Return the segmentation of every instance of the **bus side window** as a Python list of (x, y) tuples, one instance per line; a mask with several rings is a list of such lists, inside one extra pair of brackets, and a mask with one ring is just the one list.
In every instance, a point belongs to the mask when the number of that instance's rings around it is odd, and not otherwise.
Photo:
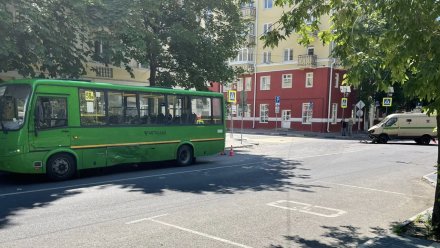
[(40, 129), (44, 129), (58, 127), (63, 127), (67, 126), (67, 99), (62, 97), (38, 97), (37, 102), (37, 106), (39, 109), (39, 121), (40, 121), (38, 125)]

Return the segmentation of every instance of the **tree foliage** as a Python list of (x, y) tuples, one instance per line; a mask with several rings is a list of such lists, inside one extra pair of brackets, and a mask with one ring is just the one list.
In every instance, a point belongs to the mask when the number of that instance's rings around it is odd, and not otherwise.
[[(427, 103), (428, 112), (440, 113), (440, 0), (384, 0), (380, 1), (362, 0), (347, 1), (341, 0), (275, 0), (277, 6), (290, 6), (290, 10), (283, 13), (275, 29), (263, 37), (266, 46), (276, 46), (278, 42), (294, 32), (304, 35), (298, 42), (305, 43), (310, 41), (307, 30), (319, 30), (318, 19), (310, 26), (304, 22), (309, 16), (318, 17), (322, 15), (330, 15), (332, 23), (331, 30), (320, 30), (319, 36), (323, 42), (335, 42), (334, 56), (340, 58), (344, 67), (348, 69), (344, 82), (358, 87), (363, 82), (379, 90), (385, 90), (388, 85), (397, 84), (403, 88), (406, 97), (418, 99)], [(433, 222), (438, 238), (440, 235), (440, 176), (439, 176), (436, 190), (433, 217)], [(437, 114), (437, 123), (440, 124), (440, 116)], [(440, 147), (438, 160), (440, 162)]]
[(88, 53), (88, 48), (80, 44), (85, 44), (86, 39), (85, 11), (91, 1), (83, 0), (72, 1), (66, 0), (0, 0), (0, 72), (15, 71), (26, 77), (34, 77), (38, 76), (47, 77), (70, 77), (77, 78), (85, 72), (83, 64), (87, 59)]
[(131, 68), (129, 63), (132, 58), (142, 64), (150, 66), (150, 85), (169, 86), (181, 86), (187, 88), (195, 87), (199, 89), (205, 88), (206, 82), (211, 81), (223, 82), (231, 79), (234, 75), (233, 69), (228, 66), (227, 60), (235, 56), (237, 49), (243, 40), (244, 25), (240, 17), (240, 9), (236, 1), (228, 0), (223, 1), (211, 0), (187, 0), (183, 1), (169, 0), (162, 1), (144, 0), (106, 0), (101, 6), (103, 15), (99, 17), (101, 26), (96, 28), (96, 34), (109, 42), (111, 54), (109, 56), (111, 63), (118, 64), (124, 64), (129, 72)]

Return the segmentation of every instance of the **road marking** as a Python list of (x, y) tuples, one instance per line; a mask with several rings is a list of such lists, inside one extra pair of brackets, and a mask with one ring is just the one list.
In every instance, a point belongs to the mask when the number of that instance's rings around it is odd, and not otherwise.
[(105, 184), (109, 184), (111, 183), (128, 181), (140, 179), (159, 177), (174, 175), (185, 174), (190, 173), (199, 172), (229, 168), (254, 165), (265, 164), (262, 162), (256, 162), (252, 163), (248, 163), (235, 165), (224, 166), (209, 168), (194, 170), (176, 172), (159, 174), (135, 177), (126, 178), (120, 179), (110, 180), (98, 182), (79, 184), (66, 186), (47, 188), (40, 189), (8, 193), (0, 194), (0, 197), (15, 195), (27, 194), (32, 193), (49, 191), (62, 189), (81, 188), (81, 187), (94, 186)]
[(295, 201), (280, 200), (275, 202), (267, 203), (267, 205), (274, 207), (295, 211), (328, 218), (333, 218), (338, 217), (348, 212), (338, 209), (319, 206), (306, 203), (297, 202)]
[(154, 218), (158, 218), (163, 216), (167, 216), (169, 214), (161, 214), (163, 215), (152, 216), (154, 217), (144, 218), (128, 222), (124, 223), (129, 225), (131, 224), (134, 224), (139, 223), (144, 221), (148, 221), (154, 219)]
[(138, 223), (144, 221), (149, 221), (168, 226), (177, 229), (194, 234), (207, 238), (208, 238), (232, 245), (237, 247), (248, 248), (252, 248), (252, 247), (245, 245), (241, 244), (228, 240), (208, 234), (200, 232), (186, 228), (172, 224), (161, 221), (155, 219), (157, 218), (168, 215), (169, 214), (162, 214), (164, 215), (160, 215), (148, 218), (145, 218), (125, 223), (128, 224), (133, 224)]
[(329, 184), (341, 186), (353, 188), (366, 190), (380, 192), (384, 193), (400, 195), (404, 196), (408, 196), (422, 198), (427, 198), (425, 197), (414, 195), (408, 195), (404, 193), (389, 191), (377, 189), (365, 187), (357, 186), (353, 185), (341, 184), (329, 182), (321, 181), (315, 181), (313, 182), (325, 184)]

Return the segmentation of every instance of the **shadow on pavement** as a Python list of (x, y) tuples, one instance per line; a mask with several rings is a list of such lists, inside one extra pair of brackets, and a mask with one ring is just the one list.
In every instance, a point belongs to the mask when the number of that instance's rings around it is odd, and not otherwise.
[(270, 157), (253, 155), (237, 152), (236, 156), (218, 156), (206, 157), (194, 165), (183, 167), (177, 167), (175, 162), (151, 163), (136, 165), (124, 165), (107, 168), (100, 170), (90, 170), (81, 172), (81, 178), (63, 182), (47, 182), (43, 176), (27, 175), (22, 176), (6, 174), (0, 174), (0, 229), (4, 229), (14, 225), (13, 221), (14, 217), (30, 210), (47, 207), (57, 200), (84, 193), (75, 189), (87, 187), (96, 187), (98, 190), (116, 186), (131, 192), (141, 192), (145, 194), (163, 195), (165, 191), (172, 191), (196, 194), (235, 194), (244, 191), (281, 191), (294, 190), (313, 193), (315, 188), (324, 186), (294, 183), (294, 178), (309, 179), (308, 169), (304, 168), (301, 162)]

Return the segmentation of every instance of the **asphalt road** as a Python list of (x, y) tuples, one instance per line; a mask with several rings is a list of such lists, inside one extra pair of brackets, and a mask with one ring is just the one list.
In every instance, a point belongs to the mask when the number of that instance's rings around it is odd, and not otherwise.
[(235, 151), (235, 156), (215, 156), (198, 159), (198, 164), (179, 168), (172, 163), (148, 164), (138, 167), (118, 167), (102, 171), (95, 170), (82, 173), (81, 178), (64, 182), (48, 182), (42, 177), (16, 176), (0, 173), (0, 247), (272, 247), (357, 247), (372, 238), (389, 234), (392, 226), (413, 216), (432, 206), (435, 188), (421, 180), (422, 176), (433, 172), (438, 145), (420, 146), (407, 141), (388, 144), (366, 144), (351, 140), (245, 135), (260, 145)]

